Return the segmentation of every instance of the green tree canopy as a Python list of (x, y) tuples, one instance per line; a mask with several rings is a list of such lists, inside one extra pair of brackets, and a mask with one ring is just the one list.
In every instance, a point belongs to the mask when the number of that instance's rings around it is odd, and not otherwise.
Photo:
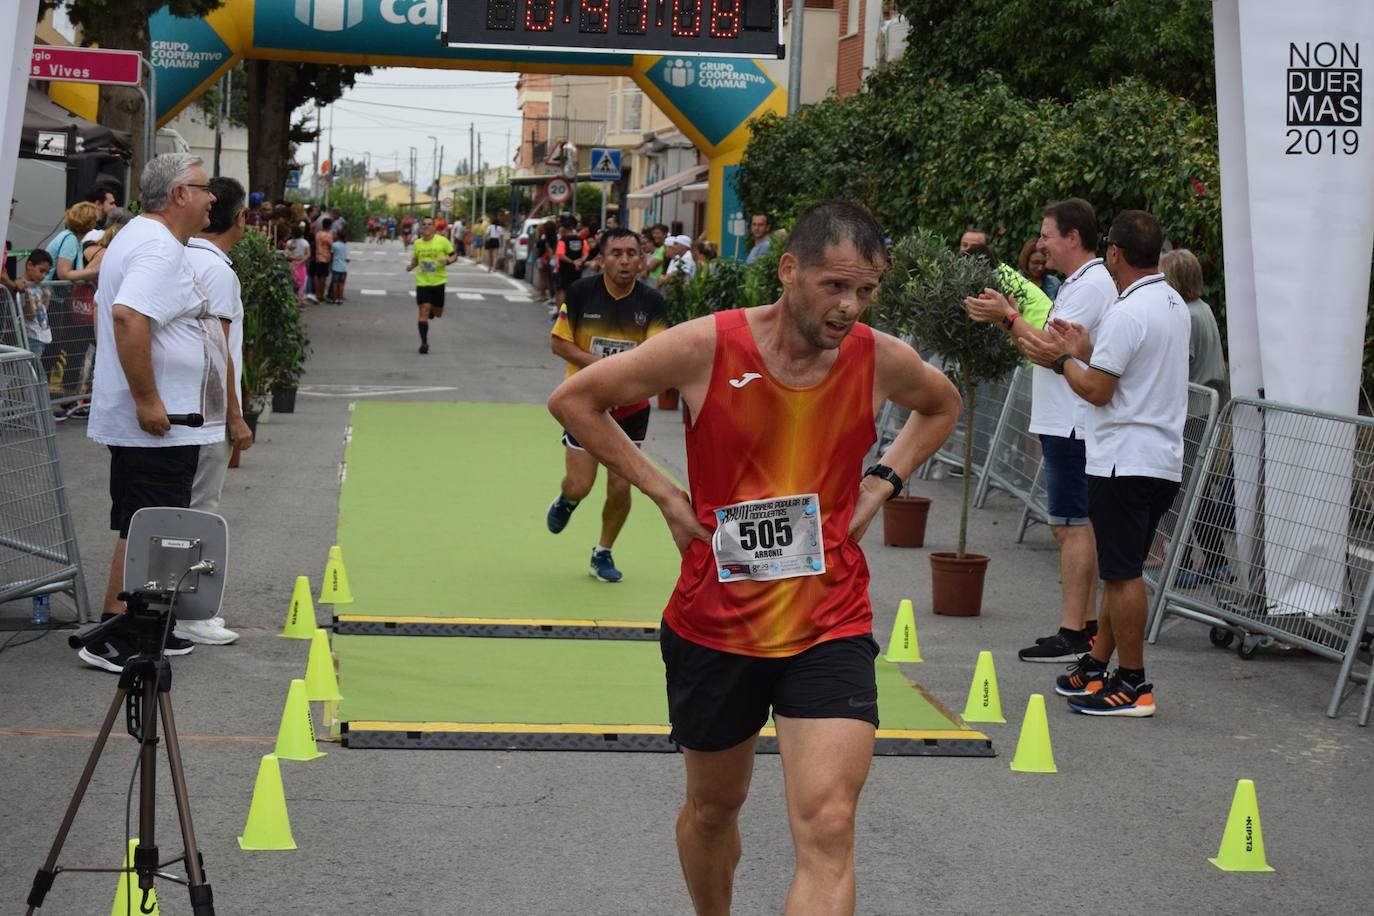
[(1014, 93), (1031, 98), (1073, 99), (1088, 90), (1105, 86), (1131, 75), (1204, 106), (1213, 104), (1215, 91), (1211, 0), (1059, 0), (1048, 5), (1040, 0), (897, 0), (895, 5), (913, 25), (907, 59), (919, 74), (957, 82), (973, 80), (983, 69), (997, 70)]

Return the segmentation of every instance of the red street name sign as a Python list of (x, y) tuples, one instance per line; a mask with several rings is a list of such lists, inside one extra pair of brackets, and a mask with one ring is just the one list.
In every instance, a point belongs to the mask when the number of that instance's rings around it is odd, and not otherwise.
[(141, 54), (135, 51), (34, 45), (30, 77), (39, 80), (137, 86), (141, 84)]

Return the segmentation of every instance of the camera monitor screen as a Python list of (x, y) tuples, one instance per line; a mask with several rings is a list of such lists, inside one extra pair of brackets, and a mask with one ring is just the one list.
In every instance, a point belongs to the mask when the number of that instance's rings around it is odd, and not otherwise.
[(776, 58), (782, 56), (780, 38), (781, 0), (448, 0), (443, 40), (448, 46), (493, 49), (550, 50), (577, 52)]

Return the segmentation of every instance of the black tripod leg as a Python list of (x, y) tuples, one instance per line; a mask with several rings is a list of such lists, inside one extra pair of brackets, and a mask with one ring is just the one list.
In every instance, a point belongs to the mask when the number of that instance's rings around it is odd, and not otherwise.
[(158, 703), (164, 727), (169, 765), (185, 852), (185, 861), (190, 897), (194, 916), (214, 916), (212, 888), (205, 880), (203, 864), (195, 837), (185, 776), (171, 703), (170, 692), (162, 691), (158, 693)]
[(56, 864), (75, 817), (112, 729), (113, 724), (124, 704), (126, 693), (121, 686), (116, 692), (70, 801), (47, 859), (36, 875), (27, 902), (29, 916), (41, 906), (56, 877)]
[(156, 702), (159, 678), (150, 674), (142, 678), (138, 715), (140, 732), (139, 765), (140, 790), (138, 842), (134, 850), (133, 863), (145, 904), (153, 890), (160, 857), (156, 837), (156, 776), (157, 768), (156, 753), (158, 741)]

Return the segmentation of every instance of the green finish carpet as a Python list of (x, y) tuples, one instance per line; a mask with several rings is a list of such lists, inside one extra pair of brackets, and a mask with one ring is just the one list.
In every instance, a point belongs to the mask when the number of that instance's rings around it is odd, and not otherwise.
[[(559, 536), (548, 533), (544, 513), (558, 493), (565, 466), (560, 427), (541, 405), (509, 404), (364, 402), (355, 408), (340, 500), (338, 531), (355, 602), (334, 608), (338, 614), (450, 617), (593, 619), (657, 622), (679, 572), (679, 555), (656, 506), (636, 492), (630, 517), (613, 551), (625, 579), (617, 584), (602, 583), (587, 575), (590, 554), (599, 537), (605, 472)], [(673, 415), (650, 422), (679, 422)]]

